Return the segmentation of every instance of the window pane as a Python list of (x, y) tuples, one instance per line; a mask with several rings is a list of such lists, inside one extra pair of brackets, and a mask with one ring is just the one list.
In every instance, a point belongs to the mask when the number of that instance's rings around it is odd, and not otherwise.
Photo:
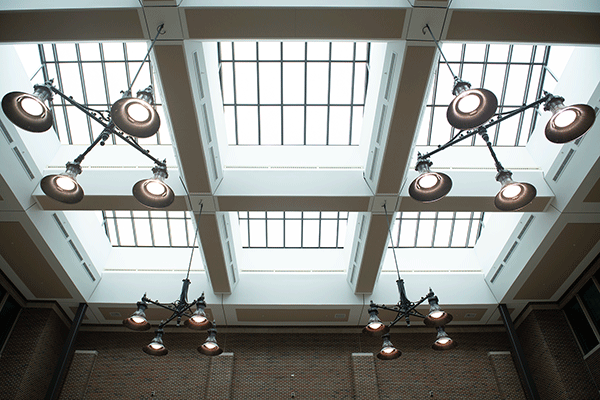
[(576, 337), (585, 355), (587, 353), (598, 344), (598, 340), (595, 335), (588, 320), (587, 319), (579, 303), (576, 298), (573, 298), (565, 307), (564, 311), (572, 327)]
[(590, 280), (582, 289), (579, 293), (581, 299), (597, 330), (600, 330), (600, 293), (592, 280)]

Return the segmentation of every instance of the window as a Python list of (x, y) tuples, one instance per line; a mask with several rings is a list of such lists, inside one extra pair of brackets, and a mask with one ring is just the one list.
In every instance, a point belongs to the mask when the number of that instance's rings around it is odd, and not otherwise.
[(21, 307), (17, 301), (11, 296), (7, 292), (4, 288), (0, 286), (0, 351), (2, 350), (7, 340), (19, 314)]
[(348, 220), (348, 212), (282, 212), (238, 212), (239, 217), (242, 247), (247, 248), (343, 248)]
[(588, 354), (597, 347), (600, 342), (600, 292), (598, 284), (598, 280), (600, 273), (600, 269), (595, 275), (595, 277), (589, 280), (575, 296), (574, 298), (570, 300), (564, 308), (564, 311), (571, 327), (584, 355)]
[(196, 228), (189, 212), (177, 211), (103, 211), (104, 227), (113, 247), (194, 247)]
[(218, 45), (222, 92), (229, 145), (359, 145), (368, 74), (369, 52), (369, 43), (336, 42), (220, 42)]
[(480, 212), (400, 212), (397, 217), (392, 229), (393, 246), (399, 248), (472, 248), (479, 237), (483, 226), (483, 219), (484, 213)]
[[(122, 97), (121, 91), (126, 90), (137, 72), (145, 57), (148, 46), (146, 42), (134, 42), (122, 43), (111, 42), (107, 43), (63, 43), (16, 46), (22, 60), (25, 58), (27, 64), (42, 66), (32, 79), (33, 84), (53, 79), (56, 87), (79, 103), (96, 110), (107, 111), (113, 103)], [(62, 144), (89, 145), (104, 128), (58, 96), (54, 96), (52, 103), (54, 115), (54, 127)], [(146, 60), (132, 90), (134, 97), (137, 91), (152, 85), (154, 89), (154, 98), (161, 121), (161, 128), (157, 134), (149, 138), (135, 139), (141, 144), (171, 144), (170, 137), (161, 105), (160, 95), (153, 77), (151, 61)], [(110, 144), (126, 144), (121, 140), (113, 136), (105, 143)]]
[[(550, 46), (536, 45), (474, 44), (445, 43), (442, 49), (454, 73), (462, 79), (471, 83), (473, 88), (483, 87), (491, 91), (497, 96), (499, 104), (498, 113), (509, 112), (542, 96), (550, 50)], [(448, 141), (458, 132), (448, 124), (446, 117), (446, 109), (454, 97), (451, 92), (453, 87), (453, 77), (440, 56), (426, 109), (425, 109), (416, 145), (439, 145)], [(493, 146), (525, 146), (535, 126), (537, 115), (535, 109), (529, 109), (517, 117), (509, 119), (494, 126), (488, 133)], [(476, 134), (469, 140), (462, 141), (459, 145), (486, 145)]]

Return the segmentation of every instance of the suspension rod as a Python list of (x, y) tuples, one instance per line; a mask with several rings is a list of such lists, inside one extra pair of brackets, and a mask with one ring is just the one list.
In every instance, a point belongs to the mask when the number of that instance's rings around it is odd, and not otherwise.
[(428, 24), (427, 23), (423, 29), (423, 33), (425, 33), (425, 29), (427, 29), (428, 30), (436, 45), (445, 63), (453, 76), (454, 80), (458, 82), (459, 79), (454, 73), (449, 64), (440, 46), (439, 45), (438, 41), (433, 34)]
[(91, 144), (91, 145), (87, 147), (85, 151), (78, 156), (74, 161), (75, 163), (79, 164), (83, 161), (85, 157), (97, 144), (106, 139), (111, 132), (107, 129), (105, 128), (95, 139)]
[(152, 49), (160, 34), (162, 34), (162, 30), (164, 26), (164, 23), (157, 27), (157, 33), (154, 39), (153, 39), (144, 59), (134, 78), (128, 88), (128, 93), (131, 93), (131, 90), (146, 61), (146, 60), (149, 56)]

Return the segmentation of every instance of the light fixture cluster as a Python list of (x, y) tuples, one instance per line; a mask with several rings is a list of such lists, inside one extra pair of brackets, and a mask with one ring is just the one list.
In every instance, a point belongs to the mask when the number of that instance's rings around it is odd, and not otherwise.
[[(187, 278), (183, 280), (182, 292), (179, 299), (173, 303), (165, 304), (147, 298), (145, 294), (137, 305), (137, 310), (129, 317), (123, 320), (123, 325), (131, 330), (140, 331), (150, 330), (151, 326), (147, 319), (145, 312), (149, 303), (172, 311), (172, 315), (166, 320), (161, 321), (155, 333), (154, 339), (147, 345), (142, 348), (145, 353), (155, 356), (163, 356), (167, 354), (168, 350), (163, 342), (164, 328), (172, 320), (176, 319), (176, 326), (180, 326), (182, 317), (187, 317), (183, 324), (188, 328), (194, 330), (208, 331), (208, 337), (203, 344), (197, 348), (199, 353), (209, 356), (216, 356), (223, 352), (216, 340), (216, 336), (217, 330), (215, 321), (211, 322), (208, 319), (205, 312), (206, 305), (204, 293), (197, 299), (190, 303), (187, 302), (187, 297), (189, 286), (192, 282)], [(195, 311), (191, 313), (192, 307), (196, 307)]]
[(111, 135), (117, 136), (154, 162), (153, 177), (139, 181), (133, 186), (133, 195), (141, 203), (150, 208), (163, 208), (169, 206), (174, 200), (174, 192), (164, 181), (168, 178), (166, 160), (161, 161), (150, 155), (148, 150), (143, 149), (134, 138), (147, 138), (157, 133), (160, 126), (160, 118), (154, 106), (152, 85), (137, 92), (137, 96), (133, 97), (131, 89), (152, 49), (159, 35), (164, 33), (160, 25), (141, 66), (127, 90), (123, 91), (123, 97), (115, 102), (109, 111), (96, 110), (79, 103), (56, 88), (52, 79), (40, 85), (35, 85), (33, 95), (17, 91), (6, 94), (2, 100), (2, 108), (8, 119), (20, 128), (32, 132), (44, 132), (50, 129), (54, 122), (52, 110), (46, 103), (50, 103), (54, 94), (56, 94), (95, 121), (103, 126), (103, 130), (83, 153), (74, 160), (66, 164), (66, 171), (62, 174), (45, 176), (41, 182), (41, 188), (46, 195), (62, 203), (72, 204), (80, 202), (84, 196), (83, 188), (77, 181), (77, 176), (82, 172), (81, 163), (89, 152), (97, 145), (104, 145)]
[[(374, 336), (381, 336), (383, 339), (383, 345), (376, 357), (382, 360), (390, 360), (395, 359), (401, 356), (401, 351), (394, 347), (390, 339), (390, 328), (403, 318), (410, 327), (410, 316), (415, 316), (423, 319), (426, 326), (437, 329), (437, 337), (431, 348), (435, 350), (448, 350), (456, 347), (456, 342), (451, 339), (444, 330), (445, 325), (452, 321), (452, 315), (442, 310), (439, 304), (438, 299), (430, 288), (429, 292), (417, 302), (412, 302), (407, 298), (403, 280), (399, 278), (396, 282), (399, 290), (400, 300), (395, 306), (389, 306), (376, 304), (371, 300), (369, 311), (369, 321), (363, 330), (364, 333)], [(383, 309), (397, 313), (395, 319), (386, 326), (378, 317), (378, 309)], [(414, 309), (426, 300), (428, 300), (430, 307), (430, 312), (425, 316)]]
[(452, 181), (448, 175), (430, 170), (432, 163), (429, 157), (475, 135), (479, 135), (484, 139), (496, 166), (497, 172), (496, 179), (502, 186), (495, 198), (494, 204), (500, 211), (516, 211), (530, 204), (536, 196), (536, 188), (528, 183), (516, 182), (512, 180), (512, 172), (504, 168), (498, 160), (487, 135), (487, 129), (530, 108), (537, 108), (544, 103), (544, 110), (553, 112), (545, 128), (546, 139), (554, 143), (561, 144), (576, 140), (587, 132), (595, 122), (596, 115), (593, 108), (585, 104), (565, 106), (563, 98), (544, 91), (544, 96), (529, 104), (522, 106), (511, 112), (497, 114), (498, 102), (497, 98), (491, 91), (482, 88), (472, 89), (470, 84), (456, 76), (452, 70), (429, 26), (425, 25), (423, 33), (428, 30), (454, 78), (454, 86), (452, 92), (455, 97), (447, 108), (447, 119), (449, 124), (460, 131), (456, 136), (434, 150), (425, 154), (418, 154), (416, 169), (420, 175), (409, 185), (409, 195), (414, 199), (421, 202), (433, 202), (441, 199), (449, 193), (452, 187)]

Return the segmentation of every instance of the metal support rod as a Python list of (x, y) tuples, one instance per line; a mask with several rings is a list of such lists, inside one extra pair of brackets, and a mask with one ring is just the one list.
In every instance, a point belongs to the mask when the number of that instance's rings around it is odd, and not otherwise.
[(111, 133), (109, 129), (105, 128), (96, 138), (86, 150), (77, 157), (74, 161), (74, 162), (79, 164), (83, 161), (85, 157), (96, 145), (102, 141), (107, 139), (109, 134)]
[(128, 88), (127, 92), (130, 93), (132, 88), (146, 61), (159, 35), (163, 33), (162, 30), (164, 26), (164, 23), (157, 27), (157, 33), (154, 39), (153, 39), (144, 59), (133, 80)]
[(461, 80), (454, 73), (449, 64), (443, 53), (441, 48), (439, 45), (438, 41), (433, 34), (428, 24), (427, 23), (423, 29), (423, 33), (425, 33), (426, 28), (428, 30), (436, 45), (445, 63), (449, 69), (455, 81)]
[(66, 340), (64, 344), (50, 384), (46, 393), (45, 400), (53, 400), (58, 398), (61, 384), (67, 368), (67, 364), (74, 349), (74, 344), (81, 324), (88, 306), (86, 303), (80, 303), (72, 323)]
[[(83, 106), (69, 97), (64, 94), (59, 90), (50, 84), (45, 85), (50, 88), (53, 92), (75, 107), (100, 124), (107, 130), (111, 133), (117, 136), (144, 155), (149, 158), (157, 164), (163, 167), (167, 165), (149, 154), (149, 151), (143, 148), (138, 144), (135, 141), (131, 140), (116, 130), (111, 122), (107, 123), (99, 118), (88, 110)], [(91, 147), (95, 146), (94, 143)], [(92, 148), (87, 148), (90, 150)]]
[(522, 378), (527, 397), (531, 400), (539, 400), (540, 398), (535, 383), (531, 374), (522, 348), (509, 312), (507, 308), (506, 304), (499, 304), (498, 307), (500, 313), (506, 329), (511, 347), (514, 360), (519, 374)]
[(487, 134), (487, 130), (483, 129), (479, 129), (480, 136), (481, 136), (484, 141), (485, 141), (489, 151), (495, 163), (496, 168), (497, 172), (503, 171), (504, 169), (498, 158), (495, 152), (489, 139), (489, 135)]
[(463, 135), (462, 134), (453, 138), (449, 141), (428, 153), (419, 156), (419, 159), (426, 159), (439, 152), (479, 133), (483, 130), (486, 130), (491, 127), (528, 109), (534, 107), (536, 107), (552, 98), (552, 94), (548, 93), (545, 96), (527, 105), (522, 106), (515, 110), (490, 122), (476, 129), (470, 131)]

